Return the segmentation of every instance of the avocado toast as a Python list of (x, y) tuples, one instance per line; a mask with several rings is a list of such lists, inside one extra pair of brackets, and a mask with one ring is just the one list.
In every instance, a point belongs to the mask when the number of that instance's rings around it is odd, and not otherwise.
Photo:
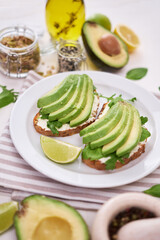
[(34, 116), (33, 123), (36, 130), (38, 133), (48, 136), (55, 136), (59, 137), (70, 136), (74, 134), (78, 133), (84, 128), (94, 122), (96, 118), (99, 105), (99, 96), (94, 94), (94, 88), (92, 79), (88, 75), (84, 74), (81, 75), (77, 74), (70, 74), (57, 86), (37, 100), (37, 105), (41, 110)]
[(103, 105), (102, 109), (96, 121), (91, 125), (82, 130), (79, 135), (83, 137), (83, 143), (86, 144), (83, 150), (82, 155), (82, 161), (87, 165), (92, 168), (99, 170), (111, 170), (122, 167), (129, 162), (137, 158), (145, 151), (145, 147), (146, 141), (150, 134), (148, 130), (143, 126), (148, 119), (144, 117), (140, 117), (138, 110), (128, 101), (124, 100), (120, 96)]

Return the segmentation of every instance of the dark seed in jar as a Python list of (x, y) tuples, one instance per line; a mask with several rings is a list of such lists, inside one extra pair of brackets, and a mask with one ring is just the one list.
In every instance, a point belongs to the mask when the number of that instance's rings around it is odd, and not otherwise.
[(133, 221), (141, 219), (153, 218), (157, 216), (153, 213), (147, 210), (134, 207), (131, 208), (127, 209), (121, 212), (116, 216), (115, 217), (111, 222), (109, 226), (109, 235), (111, 240), (117, 240), (117, 234), (120, 228), (126, 224)]
[(79, 60), (79, 51), (77, 47), (73, 46), (66, 46), (61, 48), (58, 55), (59, 69), (60, 72), (71, 71), (80, 70), (80, 66), (81, 64)]

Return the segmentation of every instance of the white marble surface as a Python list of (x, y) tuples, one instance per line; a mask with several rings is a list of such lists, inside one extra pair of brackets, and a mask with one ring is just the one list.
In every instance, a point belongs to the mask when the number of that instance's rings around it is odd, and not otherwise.
[[(160, 16), (159, 12), (160, 8), (160, 0), (98, 0), (85, 0), (86, 10), (86, 17), (87, 17), (94, 13), (102, 13), (107, 15), (110, 19), (112, 23), (112, 30), (114, 29), (115, 25), (121, 23), (130, 26), (139, 36), (141, 43), (139, 49), (130, 55), (130, 59), (127, 65), (115, 73), (125, 77), (126, 72), (131, 69), (137, 67), (148, 67), (148, 75), (139, 81), (136, 81), (136, 83), (150, 91), (160, 94), (158, 88), (160, 85), (159, 71), (160, 61)], [(30, 26), (37, 31), (38, 34), (42, 34), (45, 29), (45, 21), (44, 14), (45, 0), (6, 0), (0, 0), (0, 28), (15, 24), (25, 24)], [(1, 134), (5, 125), (8, 120), (13, 104), (0, 109), (0, 134)], [(24, 80), (6, 79), (4, 76), (0, 75), (0, 84), (5, 85), (9, 88), (14, 88), (19, 90)], [(16, 238), (13, 227), (11, 230), (0, 236), (0, 240), (15, 240)], [(96, 212), (87, 212), (81, 211), (81, 212), (90, 227)], [(0, 192), (0, 202), (10, 201), (10, 193), (4, 193)]]

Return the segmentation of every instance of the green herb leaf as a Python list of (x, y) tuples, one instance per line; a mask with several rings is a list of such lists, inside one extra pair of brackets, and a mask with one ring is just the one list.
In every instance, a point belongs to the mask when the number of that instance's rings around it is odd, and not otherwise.
[(151, 136), (151, 134), (147, 129), (142, 127), (142, 131), (141, 135), (140, 142), (142, 142), (146, 139)]
[(127, 78), (133, 80), (139, 80), (143, 78), (147, 73), (148, 69), (146, 68), (135, 68), (127, 72), (126, 77)]
[(106, 170), (111, 170), (115, 169), (116, 163), (118, 160), (123, 164), (125, 163), (124, 160), (124, 158), (128, 158), (129, 157), (129, 153), (124, 155), (125, 156), (119, 157), (117, 156), (115, 152), (111, 154), (110, 154), (107, 156), (104, 157), (109, 157), (109, 159), (105, 162), (106, 166)]
[(160, 92), (160, 85), (158, 88)]
[(102, 148), (98, 147), (100, 148), (92, 149), (90, 148), (88, 144), (83, 150), (82, 153), (82, 158), (84, 159), (97, 160), (103, 157), (102, 150)]
[(108, 105), (110, 108), (118, 102), (120, 101), (124, 101), (124, 100), (121, 96), (120, 94), (118, 97), (112, 99)]
[(41, 120), (42, 119), (49, 119), (49, 114), (42, 114), (40, 110), (41, 117), (40, 115)]
[(95, 85), (93, 85), (93, 91), (95, 91), (97, 89)]
[(18, 92), (14, 92), (14, 89), (9, 90), (5, 87), (7, 86), (4, 86), (0, 85), (1, 89), (2, 87), (2, 92), (0, 94), (0, 108), (1, 108), (10, 104), (10, 103), (14, 103), (17, 99), (18, 95)]
[(141, 116), (140, 118), (141, 120), (141, 124), (144, 125), (148, 120), (148, 118), (146, 117)]
[(137, 100), (137, 98), (135, 96), (134, 98), (127, 100), (133, 102)]
[(157, 197), (159, 197), (160, 199), (160, 184), (158, 184), (153, 186), (147, 190), (144, 191), (144, 193)]
[(57, 129), (58, 128), (60, 128), (63, 124), (57, 121), (47, 121), (47, 127), (50, 128), (53, 134), (58, 134), (59, 133)]

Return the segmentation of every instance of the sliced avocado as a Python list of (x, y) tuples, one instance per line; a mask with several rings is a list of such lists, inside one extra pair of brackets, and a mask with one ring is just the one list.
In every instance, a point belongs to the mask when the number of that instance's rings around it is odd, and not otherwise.
[(52, 112), (56, 111), (61, 108), (65, 106), (67, 103), (72, 97), (76, 89), (76, 85), (74, 84), (75, 85), (71, 85), (69, 89), (67, 91), (61, 98), (54, 102), (50, 104), (45, 106), (41, 109), (41, 113), (44, 114), (48, 114)]
[(88, 76), (87, 75), (88, 79), (88, 83), (87, 98), (86, 103), (84, 108), (76, 118), (70, 121), (70, 126), (73, 127), (81, 124), (86, 121), (89, 117), (91, 113), (93, 104), (94, 97), (93, 90), (93, 83), (92, 79)]
[(80, 76), (78, 82), (77, 87), (72, 97), (66, 105), (65, 105), (61, 108), (56, 111), (53, 112), (49, 114), (49, 121), (51, 121), (58, 120), (58, 119), (66, 116), (69, 112), (73, 111), (76, 107), (77, 103), (79, 100), (80, 95), (82, 86), (83, 85), (83, 81), (81, 77)]
[(132, 106), (133, 105), (128, 104), (129, 108), (128, 107), (129, 112), (128, 110), (128, 116), (129, 114), (128, 119), (126, 125), (124, 128), (124, 129), (120, 135), (115, 139), (107, 144), (104, 145), (102, 149), (102, 152), (104, 155), (109, 154), (113, 152), (114, 152), (126, 142), (131, 130), (133, 124), (133, 120), (134, 112)]
[(89, 133), (94, 132), (99, 128), (102, 126), (104, 126), (104, 124), (107, 124), (110, 119), (112, 119), (118, 110), (120, 106), (120, 102), (118, 102), (110, 108), (109, 109), (103, 116), (104, 117), (102, 117), (98, 119), (92, 124), (80, 131), (80, 136), (84, 136), (84, 135)]
[(59, 85), (58, 85), (46, 94), (40, 98), (38, 100), (37, 105), (40, 109), (41, 108), (47, 105), (52, 103), (58, 99), (60, 99), (68, 90), (72, 84), (73, 84), (77, 85), (78, 81), (80, 75), (76, 74), (75, 74), (67, 76)]
[(103, 137), (98, 139), (97, 140), (90, 143), (91, 150), (92, 149), (96, 149), (94, 148), (100, 147), (106, 144), (111, 142), (115, 139), (123, 132), (125, 127), (126, 127), (126, 124), (128, 120), (129, 114), (129, 109), (124, 104), (123, 110), (123, 114), (120, 120), (116, 126)]
[[(129, 56), (128, 54), (128, 50), (124, 42), (117, 36), (113, 33), (98, 24), (94, 22), (93, 22), (88, 21), (84, 23), (82, 30), (82, 36), (84, 44), (85, 47), (88, 53), (88, 54), (97, 66), (101, 68), (105, 68), (108, 66), (115, 68), (120, 68), (127, 64)], [(112, 39), (116, 40), (117, 44), (119, 45), (119, 49), (118, 53), (112, 55), (108, 54), (100, 47), (99, 42), (104, 38), (109, 37), (107, 36), (111, 36)], [(111, 47), (114, 49), (111, 44), (110, 49)], [(105, 43), (104, 46), (105, 48)]]
[(142, 130), (140, 117), (139, 113), (135, 107), (133, 106), (132, 105), (134, 113), (133, 120), (133, 125), (128, 138), (126, 142), (119, 148), (118, 148), (116, 152), (117, 156), (121, 156), (125, 155), (125, 154), (130, 152), (134, 147), (136, 147), (140, 140)]
[(83, 139), (83, 143), (85, 144), (96, 141), (97, 140), (102, 138), (108, 134), (111, 130), (115, 128), (115, 127), (118, 123), (120, 120), (122, 116), (124, 105), (122, 104), (121, 105), (120, 103), (119, 108), (118, 107), (116, 114), (111, 117), (111, 114), (110, 115), (111, 118), (110, 118), (109, 118), (107, 123), (106, 123), (100, 127), (94, 132), (89, 133), (85, 135), (84, 135)]
[(38, 195), (34, 195), (26, 198), (22, 201), (22, 208), (16, 215), (14, 221), (17, 237), (18, 240), (52, 240), (70, 240), (74, 239), (79, 240), (90, 240), (89, 233), (86, 223), (80, 214), (72, 207), (60, 201), (42, 196)]
[(88, 82), (87, 78), (88, 80), (88, 78), (85, 77), (88, 76), (84, 74), (82, 75), (83, 85), (81, 90), (81, 94), (79, 100), (75, 109), (76, 110), (74, 110), (69, 113), (64, 117), (59, 119), (59, 121), (63, 123), (67, 123), (71, 121), (73, 119), (77, 117), (83, 109), (85, 105), (87, 96)]

